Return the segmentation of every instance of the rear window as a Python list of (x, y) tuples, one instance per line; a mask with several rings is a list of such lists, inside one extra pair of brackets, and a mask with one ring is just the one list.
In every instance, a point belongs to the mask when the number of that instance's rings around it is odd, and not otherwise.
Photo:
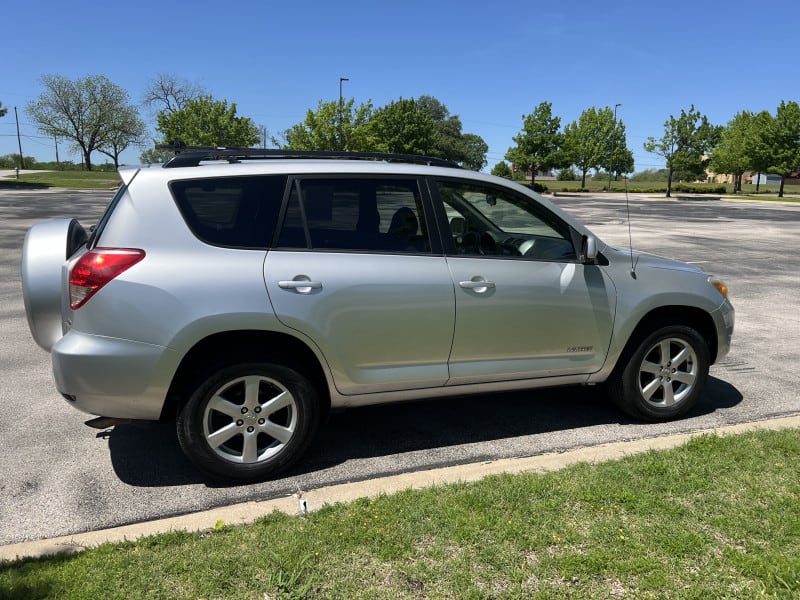
[(273, 235), (283, 196), (286, 176), (249, 176), (239, 177), (181, 180), (171, 182), (170, 187), (178, 207), (191, 231), (201, 240), (212, 245), (242, 248), (267, 248)]

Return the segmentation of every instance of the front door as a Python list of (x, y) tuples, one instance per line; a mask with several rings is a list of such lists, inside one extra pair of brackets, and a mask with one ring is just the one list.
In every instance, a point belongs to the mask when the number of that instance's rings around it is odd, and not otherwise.
[(452, 241), (447, 249), (447, 261), (454, 282), (456, 301), (456, 325), (450, 361), (450, 384), (588, 374), (599, 370), (605, 361), (613, 327), (615, 291), (601, 266), (580, 264), (569, 226), (546, 208), (524, 195), (482, 184), (441, 179), (437, 184), (438, 197), (444, 207)]

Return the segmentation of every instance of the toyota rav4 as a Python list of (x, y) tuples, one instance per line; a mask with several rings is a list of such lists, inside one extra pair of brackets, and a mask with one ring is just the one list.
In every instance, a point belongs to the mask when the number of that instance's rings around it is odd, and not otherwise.
[(577, 384), (600, 384), (623, 411), (648, 422), (675, 419), (691, 409), (704, 388), (710, 365), (728, 353), (735, 318), (725, 285), (693, 265), (608, 247), (569, 214), (523, 186), (435, 159), (394, 155), (219, 149), (185, 150), (162, 166), (120, 169), (122, 184), (101, 219), (88, 233), (74, 218), (36, 223), (26, 234), (22, 263), (23, 295), (34, 341), (51, 353), (56, 388), (72, 406), (98, 416), (87, 423), (104, 429), (125, 420), (174, 420), (181, 448), (197, 466), (213, 475), (240, 480), (269, 478), (297, 461), (308, 447), (329, 409), (405, 400)]

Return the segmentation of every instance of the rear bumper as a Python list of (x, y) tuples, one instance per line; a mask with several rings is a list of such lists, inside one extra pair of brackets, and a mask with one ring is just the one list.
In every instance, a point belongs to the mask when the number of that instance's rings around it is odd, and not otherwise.
[(159, 420), (169, 385), (180, 360), (176, 352), (164, 347), (128, 340), (95, 336), (71, 330), (54, 345), (51, 351), (53, 371), (56, 388), (76, 408), (87, 413), (109, 417), (129, 419)]

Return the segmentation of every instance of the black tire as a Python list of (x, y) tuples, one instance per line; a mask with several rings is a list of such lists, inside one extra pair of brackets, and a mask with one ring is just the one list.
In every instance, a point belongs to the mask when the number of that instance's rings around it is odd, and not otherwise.
[(251, 362), (217, 368), (202, 382), (198, 384), (177, 416), (177, 433), (180, 444), (187, 457), (202, 470), (221, 478), (242, 481), (258, 481), (274, 476), (292, 465), (304, 454), (318, 430), (322, 412), (316, 388), (302, 375), (289, 367), (264, 362)]
[(626, 352), (608, 383), (610, 396), (620, 409), (636, 419), (652, 422), (659, 422), (673, 420), (687, 413), (696, 403), (705, 385), (709, 369), (709, 352), (707, 343), (701, 335), (691, 327), (675, 324), (661, 324), (649, 334), (632, 343), (631, 352)]

